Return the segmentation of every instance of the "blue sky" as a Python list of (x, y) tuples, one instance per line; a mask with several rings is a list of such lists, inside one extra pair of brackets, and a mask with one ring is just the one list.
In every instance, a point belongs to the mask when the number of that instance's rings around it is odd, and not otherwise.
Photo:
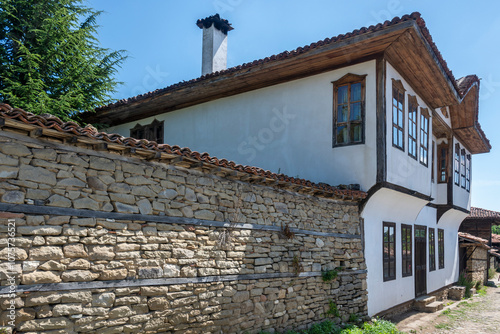
[(98, 22), (100, 26), (98, 37), (103, 47), (128, 51), (129, 57), (116, 76), (123, 84), (113, 96), (117, 99), (127, 98), (183, 81), (199, 77), (201, 73), (201, 31), (195, 24), (196, 20), (218, 13), (236, 28), (228, 34), (228, 68), (237, 65), (289, 50), (386, 20), (416, 11), (421, 13), (436, 44), (457, 79), (467, 74), (477, 74), (481, 79), (479, 110), (479, 121), (493, 147), (491, 153), (472, 156), (472, 205), (500, 212), (500, 152), (500, 133), (497, 129), (500, 119), (500, 67), (498, 57), (500, 53), (500, 1), (442, 1), (414, 0), (350, 1), (344, 2), (331, 0), (289, 1), (274, 0), (187, 0), (183, 1), (163, 0), (89, 0), (87, 6), (104, 11)]

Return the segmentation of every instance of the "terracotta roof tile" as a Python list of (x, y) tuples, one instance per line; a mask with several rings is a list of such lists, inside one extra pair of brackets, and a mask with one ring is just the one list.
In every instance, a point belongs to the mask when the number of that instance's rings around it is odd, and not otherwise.
[(161, 144), (143, 139), (137, 139), (123, 136), (116, 134), (110, 134), (103, 132), (98, 132), (93, 126), (89, 125), (82, 127), (73, 122), (64, 122), (52, 115), (35, 115), (18, 108), (13, 108), (9, 105), (0, 103), (0, 118), (18, 121), (27, 124), (35, 125), (45, 129), (52, 129), (64, 133), (72, 134), (76, 136), (82, 136), (127, 147), (138, 149), (145, 149), (189, 158), (214, 166), (227, 168), (232, 170), (266, 178), (299, 186), (308, 187), (321, 192), (327, 193), (333, 196), (346, 199), (360, 201), (368, 196), (365, 192), (357, 190), (342, 189), (323, 183), (314, 183), (308, 180), (291, 177), (283, 174), (279, 174), (253, 166), (242, 165), (226, 159), (220, 159), (210, 156), (207, 152), (202, 153), (194, 151), (186, 147), (182, 148), (175, 145)]
[(496, 234), (493, 234), (492, 232), (491, 237), (491, 242), (494, 243), (500, 243), (500, 235)]
[(491, 247), (487, 246), (488, 242), (488, 240), (472, 235), (468, 233), (462, 232), (458, 232), (458, 236), (469, 241), (478, 242), (484, 245), (485, 247), (489, 248)]
[(456, 80), (456, 84), (457, 84), (459, 91), (462, 96), (464, 96), (472, 85), (476, 82), (479, 86), (480, 81), (477, 75), (469, 75), (464, 77), (463, 77)]
[(500, 212), (493, 211), (475, 207), (471, 207), (470, 212), (470, 216), (469, 214), (468, 218), (488, 218), (499, 219), (500, 221)]
[(361, 35), (380, 31), (399, 23), (412, 20), (416, 22), (422, 34), (432, 49), (441, 65), (459, 94), (463, 97), (462, 91), (459, 87), (453, 74), (437, 48), (427, 28), (424, 20), (419, 12), (415, 12), (409, 15), (405, 15), (400, 18), (396, 17), (389, 21), (361, 28), (345, 34), (340, 34), (334, 37), (325, 39), (296, 49), (292, 51), (287, 51), (261, 59), (239, 65), (228, 69), (207, 74), (195, 79), (184, 81), (150, 92), (121, 100), (95, 109), (97, 112), (128, 104), (159, 95), (182, 87), (186, 87), (195, 83), (211, 78), (227, 75), (240, 70), (258, 66), (266, 63), (275, 62), (294, 57), (314, 50), (325, 45), (337, 43)]

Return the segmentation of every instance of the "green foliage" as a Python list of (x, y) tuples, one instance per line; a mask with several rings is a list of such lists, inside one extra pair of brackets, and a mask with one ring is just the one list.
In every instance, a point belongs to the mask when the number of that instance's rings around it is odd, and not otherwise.
[(96, 20), (101, 13), (83, 5), (84, 0), (1, 0), (0, 5), (0, 77), (0, 101), (37, 114), (49, 113), (66, 120), (76, 116), (80, 111), (91, 110), (100, 105), (111, 102), (110, 95), (118, 83), (112, 77), (125, 59), (124, 51), (113, 51), (100, 47), (96, 36), (97, 29)]
[(492, 233), (495, 234), (500, 234), (500, 225), (492, 225)]
[(302, 272), (303, 272), (304, 269), (300, 261), (301, 260), (299, 256), (295, 255), (294, 256), (292, 260), (292, 266), (295, 274), (298, 275)]
[(337, 268), (329, 270), (325, 271), (322, 271), (321, 276), (322, 274), (322, 280), (325, 282), (329, 282), (333, 280), (337, 277), (339, 272), (338, 272)]
[(327, 312), (326, 313), (327, 315), (335, 317), (339, 317), (340, 315), (337, 305), (330, 299), (329, 302), (329, 308)]
[(350, 314), (348, 322), (355, 323), (359, 322), (360, 320), (360, 319), (359, 315), (353, 313), (351, 314)]
[(6, 328), (0, 328), (0, 334), (7, 334), (8, 333)]
[(458, 283), (456, 283), (460, 286), (464, 286), (466, 289), (465, 294), (465, 298), (470, 298), (471, 296), (471, 288), (474, 287), (474, 282), (472, 281), (472, 277), (469, 275), (464, 271), (465, 272), (461, 272), (459, 276)]
[(496, 274), (496, 270), (493, 268), (489, 268), (488, 271), (488, 277), (489, 279), (493, 279), (494, 278)]
[(476, 283), (475, 281), (475, 289), (478, 290), (482, 290), (480, 289), (484, 286), (483, 285), (481, 281), (477, 281)]
[(285, 332), (285, 334), (405, 334), (397, 330), (396, 325), (388, 321), (379, 319), (375, 319), (371, 322), (367, 322), (363, 324), (363, 326), (359, 327), (355, 325), (349, 325), (344, 328), (337, 327), (331, 320), (326, 320), (320, 323), (314, 325), (310, 328), (306, 330), (297, 332), (292, 330)]

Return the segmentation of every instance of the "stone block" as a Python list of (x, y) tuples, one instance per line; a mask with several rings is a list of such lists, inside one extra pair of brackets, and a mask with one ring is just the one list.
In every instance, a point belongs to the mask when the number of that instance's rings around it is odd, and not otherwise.
[(109, 313), (108, 318), (111, 319), (123, 318), (128, 317), (134, 315), (134, 313), (129, 306), (122, 306), (114, 308), (113, 309), (109, 311)]
[(91, 245), (88, 252), (90, 261), (91, 260), (113, 260), (115, 257), (114, 247), (112, 246), (98, 245)]
[(5, 154), (13, 156), (22, 157), (27, 156), (32, 154), (31, 150), (29, 148), (22, 144), (14, 142), (2, 142), (0, 146), (0, 152), (4, 153)]
[(6, 166), (2, 166), (2, 167), (0, 170), (0, 179), (13, 179), (17, 178), (19, 170), (19, 168), (17, 167)]
[(92, 292), (90, 291), (78, 291), (76, 292), (66, 292), (62, 294), (61, 295), (61, 303), (90, 303), (92, 300)]
[(91, 271), (85, 270), (69, 270), (64, 272), (61, 276), (62, 280), (65, 282), (77, 282), (92, 281), (98, 278), (100, 274), (89, 272)]
[(45, 235), (43, 236), (52, 235), (60, 235), (62, 231), (62, 227), (60, 226), (20, 226), (18, 227), (17, 228), (17, 232), (22, 235)]
[(49, 271), (62, 271), (66, 270), (66, 265), (65, 265), (53, 260), (50, 260), (39, 266), (39, 269)]
[(25, 194), (24, 192), (15, 190), (13, 191), (8, 191), (3, 194), (1, 198), (1, 201), (6, 203), (17, 204), (24, 204)]
[(71, 207), (72, 203), (71, 200), (60, 195), (56, 194), (54, 194), (48, 198), (47, 203), (48, 206), (63, 207), (67, 208)]
[(123, 269), (103, 270), (99, 276), (99, 280), (119, 280), (124, 279), (127, 277), (127, 273), (128, 273), (127, 269), (123, 268)]
[(66, 258), (77, 258), (88, 257), (88, 256), (87, 252), (86, 252), (83, 244), (73, 244), (69, 245), (63, 246), (63, 252)]
[(53, 186), (57, 184), (56, 174), (53, 172), (41, 167), (35, 167), (28, 165), (21, 165), (18, 178), (20, 180), (28, 181), (32, 181), (38, 183), (47, 184)]
[(21, 323), (18, 329), (22, 332), (30, 332), (28, 331), (37, 332), (44, 332), (50, 330), (54, 330), (61, 329), (68, 330), (72, 327), (72, 323), (68, 318), (64, 317), (56, 317), (58, 318), (35, 319), (31, 320)]
[(51, 246), (42, 246), (40, 247), (35, 247), (30, 249), (29, 252), (29, 256), (30, 260), (55, 260), (62, 259), (64, 256), (61, 247)]
[(164, 297), (153, 297), (155, 298), (150, 298), (148, 301), (148, 306), (150, 310), (155, 311), (161, 311), (165, 310), (170, 307), (168, 300)]
[(90, 161), (90, 166), (89, 164), (90, 169), (100, 170), (107, 171), (112, 171), (114, 172), (116, 168), (116, 164), (113, 160), (101, 157), (90, 156)]
[(106, 292), (96, 295), (95, 294), (92, 298), (92, 306), (97, 307), (95, 306), (102, 307), (112, 307), (116, 298), (115, 294), (110, 292)]
[(98, 202), (92, 199), (88, 198), (78, 198), (80, 199), (76, 199), (73, 203), (74, 208), (77, 209), (85, 209), (97, 211), (97, 209), (98, 211), (100, 206)]
[(74, 303), (70, 304), (59, 304), (54, 306), (52, 310), (53, 316), (57, 317), (62, 316), (68, 315), (81, 314), (82, 312), (82, 305), (78, 303)]
[(21, 278), (21, 283), (25, 285), (36, 284), (53, 283), (57, 283), (61, 282), (61, 279), (59, 275), (53, 272), (49, 271), (36, 271), (31, 273), (25, 274), (23, 274)]

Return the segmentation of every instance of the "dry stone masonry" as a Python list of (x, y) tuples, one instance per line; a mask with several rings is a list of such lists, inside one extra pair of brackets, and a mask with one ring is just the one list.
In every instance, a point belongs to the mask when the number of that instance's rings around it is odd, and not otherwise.
[[(7, 217), (15, 217), (16, 235), (15, 239), (16, 313), (15, 325), (19, 333), (255, 333), (261, 330), (279, 330), (303, 328), (328, 316), (330, 299), (338, 306), (340, 317), (334, 321), (347, 320), (351, 314), (366, 316), (366, 270), (362, 249), (358, 203), (317, 197), (273, 186), (258, 185), (218, 175), (202, 168), (192, 169), (146, 160), (134, 155), (126, 156), (33, 138), (19, 134), (0, 130), (0, 289), (0, 324), (9, 322), (8, 273)], [(331, 282), (322, 282), (321, 272), (341, 267), (339, 276)]]

